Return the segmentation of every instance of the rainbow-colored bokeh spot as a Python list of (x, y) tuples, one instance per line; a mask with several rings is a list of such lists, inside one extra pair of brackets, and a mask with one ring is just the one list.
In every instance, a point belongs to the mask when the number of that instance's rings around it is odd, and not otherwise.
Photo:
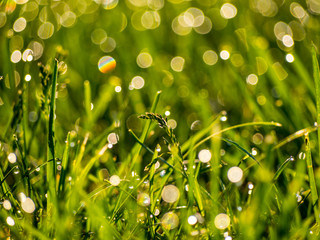
[(110, 56), (105, 56), (101, 58), (100, 59), (98, 62), (98, 66), (99, 70), (103, 73), (106, 73), (112, 70), (116, 67), (116, 62), (114, 58)]

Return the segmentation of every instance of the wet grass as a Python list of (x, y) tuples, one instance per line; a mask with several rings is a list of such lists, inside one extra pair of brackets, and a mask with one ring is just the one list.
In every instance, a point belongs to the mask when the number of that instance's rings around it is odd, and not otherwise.
[[(298, 5), (268, 1), (277, 5), (277, 15), (268, 16), (247, 2), (235, 3), (238, 15), (228, 20), (219, 13), (223, 3), (219, 1), (183, 1), (169, 0), (158, 12), (162, 22), (156, 29), (142, 30), (136, 24), (135, 17), (147, 10), (134, 5), (134, 1), (120, 1), (115, 9), (106, 10), (94, 1), (81, 1), (76, 5), (70, 1), (52, 3), (16, 4), (12, 1), (0, 1), (0, 97), (0, 238), (7, 239), (277, 239), (319, 239), (320, 131), (318, 126), (320, 114), (319, 30), (320, 22), (311, 3), (299, 2), (305, 17), (295, 17)], [(191, 7), (199, 8), (212, 20), (212, 30), (204, 35), (195, 26), (187, 36), (180, 36), (172, 26), (173, 19)], [(14, 61), (13, 52), (18, 49), (22, 54), (32, 41), (37, 41), (43, 48), (41, 55), (34, 50), (32, 61)], [(96, 65), (103, 55), (111, 55), (117, 63), (115, 70), (102, 74)], [(281, 22), (291, 23), (283, 31), (294, 38), (294, 46), (286, 47), (274, 27)], [(107, 53), (103, 51), (105, 45), (96, 43), (98, 35), (92, 34), (104, 32), (117, 43), (116, 48)], [(52, 36), (45, 40), (41, 28), (44, 17), (55, 26)], [(66, 8), (76, 15), (75, 25), (65, 26), (71, 22), (61, 20)], [(149, 53), (152, 58), (151, 65), (147, 67), (137, 58), (141, 52)], [(20, 16), (28, 19), (26, 28), (20, 32), (14, 24)], [(184, 61), (181, 73), (171, 60), (179, 55)], [(230, 58), (224, 60), (219, 54), (223, 50), (229, 51)], [(208, 62), (203, 56), (208, 49), (214, 57)], [(139, 85), (131, 80), (138, 75), (145, 81)]]

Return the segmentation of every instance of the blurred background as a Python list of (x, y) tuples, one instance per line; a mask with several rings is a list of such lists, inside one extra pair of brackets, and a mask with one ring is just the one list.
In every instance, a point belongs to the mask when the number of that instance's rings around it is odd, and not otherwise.
[[(236, 124), (255, 121), (275, 121), (283, 124), (283, 128), (276, 130), (254, 128), (241, 130), (231, 137), (249, 149), (259, 152), (294, 132), (313, 125), (316, 118), (315, 92), (310, 51), (313, 42), (318, 50), (320, 42), (320, 3), (316, 0), (299, 1), (267, 0), (228, 1), (208, 0), (129, 0), (123, 1), (113, 0), (97, 1), (85, 0), (59, 1), (33, 0), (2, 1), (0, 3), (0, 136), (4, 139), (10, 130), (9, 126), (18, 116), (13, 107), (18, 104), (21, 91), (26, 85), (28, 94), (28, 131), (37, 133), (37, 138), (32, 142), (31, 155), (41, 158), (41, 143), (46, 137), (43, 126), (35, 128), (41, 104), (42, 84), (39, 77), (39, 62), (52, 72), (53, 60), (57, 55), (60, 61), (59, 68), (56, 121), (56, 131), (57, 147), (61, 149), (68, 131), (72, 131), (81, 138), (89, 131), (93, 139), (107, 129), (117, 134), (123, 158), (132, 147), (134, 140), (127, 132), (130, 128), (139, 136), (146, 122), (136, 117), (149, 111), (156, 92), (162, 90), (161, 98), (156, 112), (167, 116), (169, 124), (174, 130), (180, 142), (185, 142), (189, 136), (209, 125), (218, 113), (222, 113), (221, 122), (222, 128)], [(115, 69), (106, 73), (100, 72), (98, 66), (99, 59), (104, 56), (113, 56), (117, 65)], [(90, 82), (93, 118), (88, 120), (84, 103), (84, 84)], [(297, 141), (283, 149), (289, 155), (298, 155), (302, 142)], [(161, 133), (157, 133), (147, 141), (154, 148)], [(222, 152), (226, 161), (233, 161), (235, 152)]]

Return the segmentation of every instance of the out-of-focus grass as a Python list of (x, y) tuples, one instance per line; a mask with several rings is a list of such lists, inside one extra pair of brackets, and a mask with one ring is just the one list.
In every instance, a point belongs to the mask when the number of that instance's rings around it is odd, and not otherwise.
[[(319, 69), (318, 60), (320, 40), (319, 4), (316, 0), (296, 1), (259, 0), (227, 3), (215, 0), (186, 1), (182, 0), (73, 1), (21, 0), (0, 1), (0, 201), (0, 238), (27, 239), (168, 239), (210, 238), (215, 239), (317, 239), (319, 234), (319, 127)], [(97, 67), (99, 59), (107, 54), (117, 61), (116, 69), (103, 75)]]

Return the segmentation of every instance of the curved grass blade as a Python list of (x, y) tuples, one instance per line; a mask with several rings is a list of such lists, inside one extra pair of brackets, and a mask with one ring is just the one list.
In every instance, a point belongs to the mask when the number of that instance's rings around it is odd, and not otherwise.
[[(150, 153), (154, 155), (154, 150), (153, 152), (150, 148), (140, 141), (140, 139), (135, 135), (131, 129), (129, 129), (129, 131), (138, 143)], [(158, 159), (167, 165), (171, 168), (179, 172), (184, 175), (182, 171), (176, 168), (172, 165), (166, 161), (166, 160), (159, 156)]]
[(257, 162), (257, 163), (260, 167), (261, 165), (252, 154), (245, 149), (237, 143), (229, 139), (223, 138), (222, 139), (222, 140), (231, 144), (238, 148), (238, 149), (242, 151), (246, 154), (252, 159), (256, 162)]
[(318, 128), (318, 126), (312, 126), (300, 130), (290, 135), (284, 139), (280, 141), (277, 145), (273, 147), (273, 151), (275, 149), (277, 149), (294, 140), (305, 135), (306, 134), (316, 131)]
[(286, 161), (282, 163), (278, 170), (276, 172), (273, 178), (273, 182), (276, 182), (280, 175), (283, 171), (288, 165), (288, 164), (294, 160), (293, 157), (288, 157), (290, 158), (286, 159)]
[[(248, 123), (245, 123), (237, 125), (232, 126), (219, 131), (214, 133), (207, 137), (203, 139), (194, 146), (193, 149), (195, 149), (201, 145), (202, 144), (214, 137), (219, 135), (224, 132), (229, 131), (233, 129), (235, 129), (250, 126), (263, 125), (272, 126), (281, 127), (283, 126), (279, 123), (275, 122), (252, 122)], [(190, 149), (188, 152), (184, 154), (183, 158), (186, 158), (190, 152)]]
[(181, 147), (181, 151), (184, 152), (189, 149), (189, 148), (193, 143), (198, 141), (209, 132), (213, 129), (214, 125), (216, 125), (220, 120), (221, 114), (219, 114), (213, 121), (209, 126), (202, 130), (198, 132), (190, 138), (185, 142), (183, 143)]

